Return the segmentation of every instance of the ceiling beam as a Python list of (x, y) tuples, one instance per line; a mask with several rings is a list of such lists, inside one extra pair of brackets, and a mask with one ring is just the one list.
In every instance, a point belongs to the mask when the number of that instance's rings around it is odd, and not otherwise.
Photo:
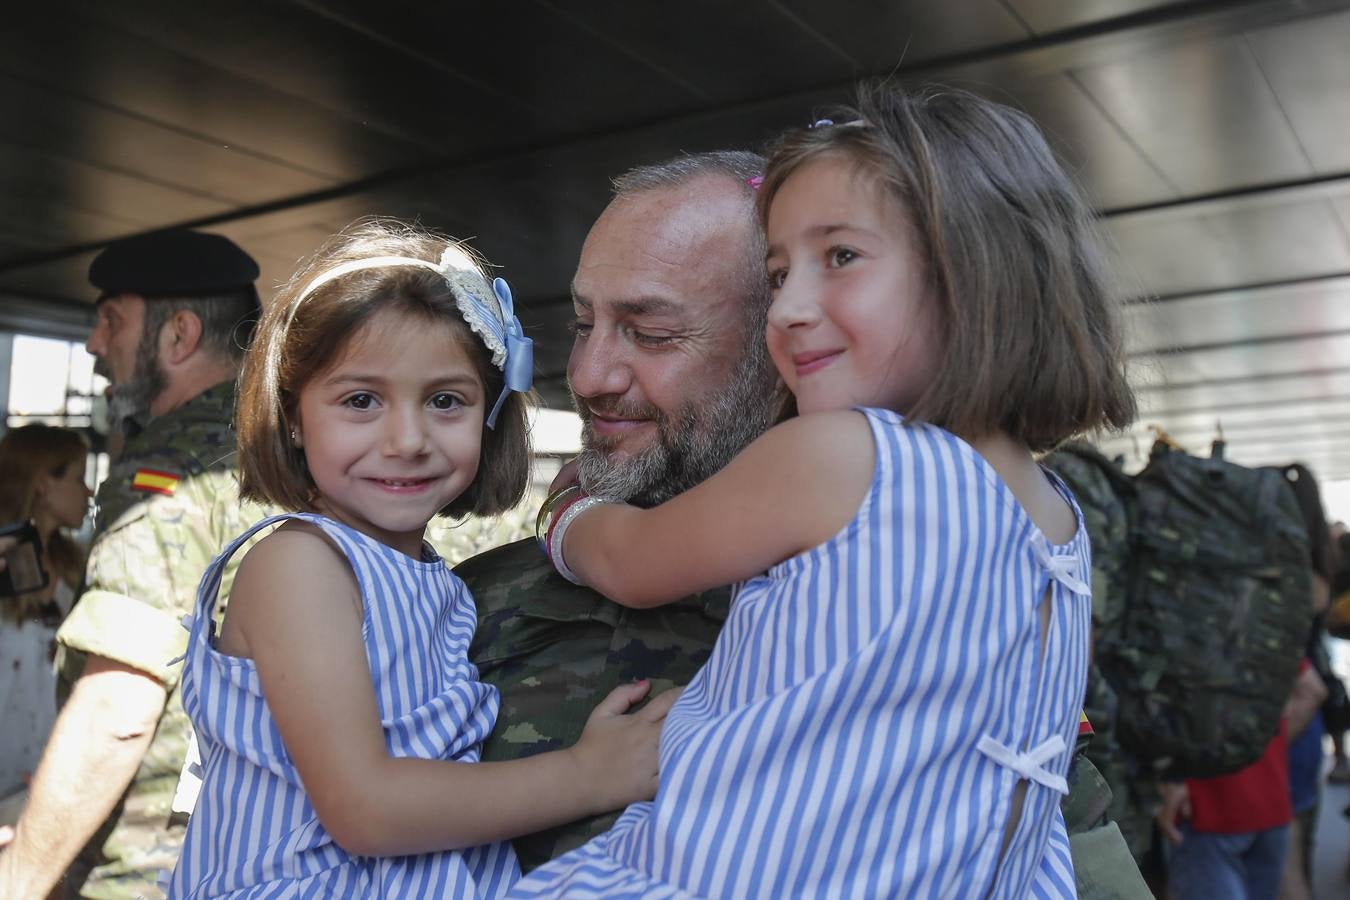
[[(1303, 18), (1350, 7), (1346, 0), (1194, 0), (1172, 3), (1017, 41), (892, 67), (873, 74), (901, 80), (929, 78), (939, 74), (993, 84), (1009, 77), (1039, 72), (1063, 71), (1087, 60), (1138, 52), (1163, 40), (1170, 42), (1197, 40)], [(606, 132), (499, 148), (487, 153), (435, 157), (339, 185), (178, 222), (176, 227), (205, 228), (347, 197), (430, 174), (518, 162), (541, 153), (625, 138), (640, 138), (645, 132), (685, 122), (759, 112), (799, 100), (805, 108), (825, 95), (849, 94), (856, 79), (705, 109), (691, 115), (638, 122)], [(0, 266), (0, 274), (100, 250), (109, 243), (99, 239), (18, 257)]]

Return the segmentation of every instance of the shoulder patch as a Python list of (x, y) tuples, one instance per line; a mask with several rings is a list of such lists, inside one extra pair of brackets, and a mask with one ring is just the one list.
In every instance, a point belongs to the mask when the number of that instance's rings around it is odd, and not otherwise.
[(1081, 712), (1078, 727), (1078, 735), (1081, 737), (1094, 735), (1094, 730), (1085, 711)]
[(137, 470), (132, 481), (132, 488), (136, 490), (158, 493), (171, 496), (175, 493), (180, 477), (176, 475), (156, 470), (143, 468)]

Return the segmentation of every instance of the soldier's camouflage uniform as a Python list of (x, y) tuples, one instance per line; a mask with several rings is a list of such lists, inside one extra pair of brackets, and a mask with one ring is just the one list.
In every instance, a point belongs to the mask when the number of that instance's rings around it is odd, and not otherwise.
[(176, 688), (182, 666), (167, 663), (184, 652), (188, 634), (180, 620), (192, 611), (198, 582), (213, 556), (266, 510), (239, 501), (233, 430), (234, 383), (224, 382), (209, 389), (178, 408), (150, 421), (143, 431), (129, 439), (98, 492), (98, 513), (84, 590), (58, 634), (58, 701), (64, 703), (89, 654), (112, 659), (155, 677), (168, 689), (168, 701), (146, 754), (124, 798), (72, 867), (66, 895), (118, 899), (163, 896), (156, 884), (160, 871), (175, 866), (185, 824), (171, 820), (170, 807), (185, 752), (189, 725)]
[[(575, 744), (591, 711), (616, 686), (644, 678), (652, 680), (652, 694), (687, 683), (706, 660), (728, 611), (730, 591), (724, 588), (689, 597), (672, 604), (642, 611), (623, 607), (586, 588), (572, 585), (555, 572), (531, 538), (506, 545), (466, 561), (455, 570), (472, 591), (478, 610), (478, 628), (469, 653), (483, 680), (498, 687), (502, 697), (497, 727), (483, 749), (484, 761), (510, 760)], [(514, 843), (522, 868), (527, 871), (607, 830), (619, 811), (517, 839)]]

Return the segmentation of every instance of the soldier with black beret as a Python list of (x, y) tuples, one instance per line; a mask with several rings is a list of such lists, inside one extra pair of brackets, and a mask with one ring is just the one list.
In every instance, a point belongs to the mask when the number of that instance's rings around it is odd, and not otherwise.
[(64, 705), (51, 735), (12, 844), (0, 857), (0, 897), (43, 897), (62, 877), (65, 897), (133, 898), (162, 896), (159, 874), (174, 867), (184, 829), (170, 809), (190, 730), (175, 688), (181, 667), (168, 663), (182, 652), (188, 637), (179, 620), (191, 611), (198, 581), (215, 553), (265, 511), (239, 502), (231, 425), (236, 374), (259, 312), (256, 261), (224, 236), (174, 228), (114, 242), (93, 260), (88, 278), (99, 291), (96, 322), (86, 344), (99, 372), (111, 380), (110, 409), (125, 443), (98, 492), (98, 512), (83, 592), (58, 634), (59, 699)]

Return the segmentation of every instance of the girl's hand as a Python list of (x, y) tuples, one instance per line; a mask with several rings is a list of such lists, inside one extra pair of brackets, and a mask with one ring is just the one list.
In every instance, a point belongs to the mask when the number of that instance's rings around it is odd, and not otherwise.
[(656, 697), (642, 709), (632, 713), (627, 711), (649, 693), (650, 683), (645, 680), (614, 689), (592, 712), (578, 742), (565, 752), (573, 754), (580, 776), (595, 798), (594, 811), (598, 813), (619, 809), (631, 803), (652, 798), (657, 789), (659, 735), (667, 713), (680, 694), (680, 690), (669, 690)]

